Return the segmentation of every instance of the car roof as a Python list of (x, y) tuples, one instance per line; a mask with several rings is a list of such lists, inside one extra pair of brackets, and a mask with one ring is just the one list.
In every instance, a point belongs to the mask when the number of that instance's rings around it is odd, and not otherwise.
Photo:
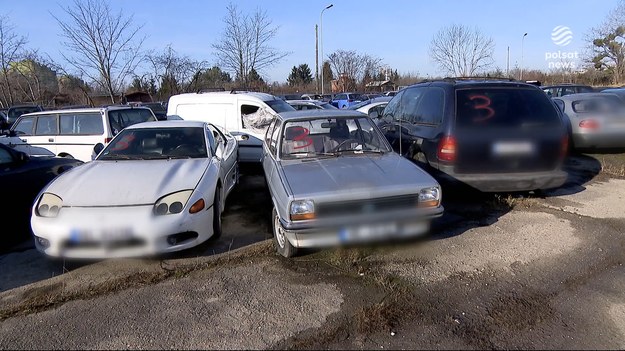
[(596, 92), (592, 93), (582, 93), (570, 94), (559, 97), (554, 97), (553, 99), (571, 100), (583, 98), (603, 97), (607, 95), (611, 95), (619, 97), (618, 96), (618, 95), (611, 93), (607, 92)]
[(167, 120), (163, 121), (155, 121), (145, 122), (134, 124), (125, 128), (126, 129), (133, 129), (156, 128), (176, 128), (195, 127), (204, 128), (207, 123), (199, 121), (174, 120), (173, 120)]
[(183, 100), (195, 100), (199, 97), (206, 98), (208, 99), (229, 96), (235, 97), (238, 96), (242, 96), (253, 97), (262, 101), (283, 100), (276, 96), (266, 93), (257, 92), (239, 91), (218, 91), (214, 92), (189, 93), (185, 93), (171, 96), (170, 101), (173, 97), (174, 101), (178, 99)]
[(318, 109), (314, 110), (292, 111), (280, 113), (279, 115), (284, 122), (288, 121), (303, 120), (323, 118), (351, 118), (355, 117), (360, 118), (367, 117), (360, 112), (353, 110), (342, 110), (338, 109), (334, 110), (324, 109)]
[(316, 105), (316, 102), (312, 100), (285, 100), (286, 102), (290, 104), (305, 105)]
[(447, 86), (452, 85), (460, 88), (464, 88), (474, 86), (500, 86), (506, 87), (539, 88), (536, 85), (513, 79), (494, 78), (486, 77), (469, 77), (467, 78), (445, 78), (441, 79), (425, 80), (406, 87), (407, 88), (417, 86), (442, 86), (440, 85)]
[(49, 110), (30, 113), (21, 116), (32, 116), (52, 114), (65, 114), (88, 113), (119, 110), (134, 109), (138, 109), (151, 110), (147, 107), (137, 106), (136, 107), (128, 106), (122, 106), (117, 105), (117, 106), (100, 107), (92, 108), (85, 108), (67, 109)]
[(581, 87), (592, 88), (591, 86), (582, 84), (567, 83), (564, 83), (560, 84), (546, 86), (543, 86), (540, 88), (544, 89), (558, 87)]

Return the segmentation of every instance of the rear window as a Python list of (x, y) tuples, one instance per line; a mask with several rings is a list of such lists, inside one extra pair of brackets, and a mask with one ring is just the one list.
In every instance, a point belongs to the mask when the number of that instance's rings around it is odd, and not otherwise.
[(114, 133), (118, 133), (123, 129), (131, 125), (144, 122), (156, 120), (151, 110), (143, 108), (139, 108), (133, 109), (112, 110), (108, 112), (110, 125), (114, 132)]
[(478, 88), (457, 90), (456, 107), (456, 126), (462, 128), (474, 128), (493, 127), (514, 128), (532, 125), (543, 126), (555, 126), (561, 123), (556, 107), (550, 102), (548, 97), (541, 91), (537, 89), (511, 88), (490, 88)]
[[(572, 102), (572, 108), (575, 113), (595, 113), (610, 112), (614, 112), (619, 109), (619, 101), (612, 98), (596, 97), (598, 98), (590, 99), (578, 100)], [(618, 99), (616, 96), (613, 97)]]

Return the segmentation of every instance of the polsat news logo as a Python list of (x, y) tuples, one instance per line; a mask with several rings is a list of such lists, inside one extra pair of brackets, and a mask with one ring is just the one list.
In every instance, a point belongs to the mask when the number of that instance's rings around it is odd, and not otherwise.
[[(575, 60), (579, 59), (579, 53), (576, 51), (565, 51), (557, 50), (559, 51), (547, 52), (545, 54), (545, 60), (548, 61), (548, 65), (549, 69), (576, 69), (576, 64)], [(554, 27), (551, 33), (551, 40), (556, 46), (565, 47), (571, 43), (573, 39), (573, 32), (568, 26), (559, 25)]]

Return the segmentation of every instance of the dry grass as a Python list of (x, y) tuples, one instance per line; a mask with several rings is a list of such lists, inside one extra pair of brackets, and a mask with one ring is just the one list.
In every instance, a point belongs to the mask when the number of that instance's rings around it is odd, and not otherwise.
[(599, 155), (595, 156), (601, 163), (602, 168), (601, 172), (612, 176), (625, 177), (625, 154), (609, 154), (607, 155)]

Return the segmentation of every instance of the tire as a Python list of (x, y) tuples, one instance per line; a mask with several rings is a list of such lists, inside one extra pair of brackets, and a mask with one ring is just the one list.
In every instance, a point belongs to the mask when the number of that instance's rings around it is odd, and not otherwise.
[(214, 198), (213, 203), (213, 234), (212, 239), (216, 239), (220, 237), (222, 233), (222, 229), (221, 206), (221, 188), (217, 187)]
[(272, 214), (273, 241), (277, 252), (282, 256), (286, 258), (294, 257), (297, 253), (297, 248), (292, 245), (284, 233), (281, 225), (279, 221), (279, 217), (277, 212), (274, 207)]

